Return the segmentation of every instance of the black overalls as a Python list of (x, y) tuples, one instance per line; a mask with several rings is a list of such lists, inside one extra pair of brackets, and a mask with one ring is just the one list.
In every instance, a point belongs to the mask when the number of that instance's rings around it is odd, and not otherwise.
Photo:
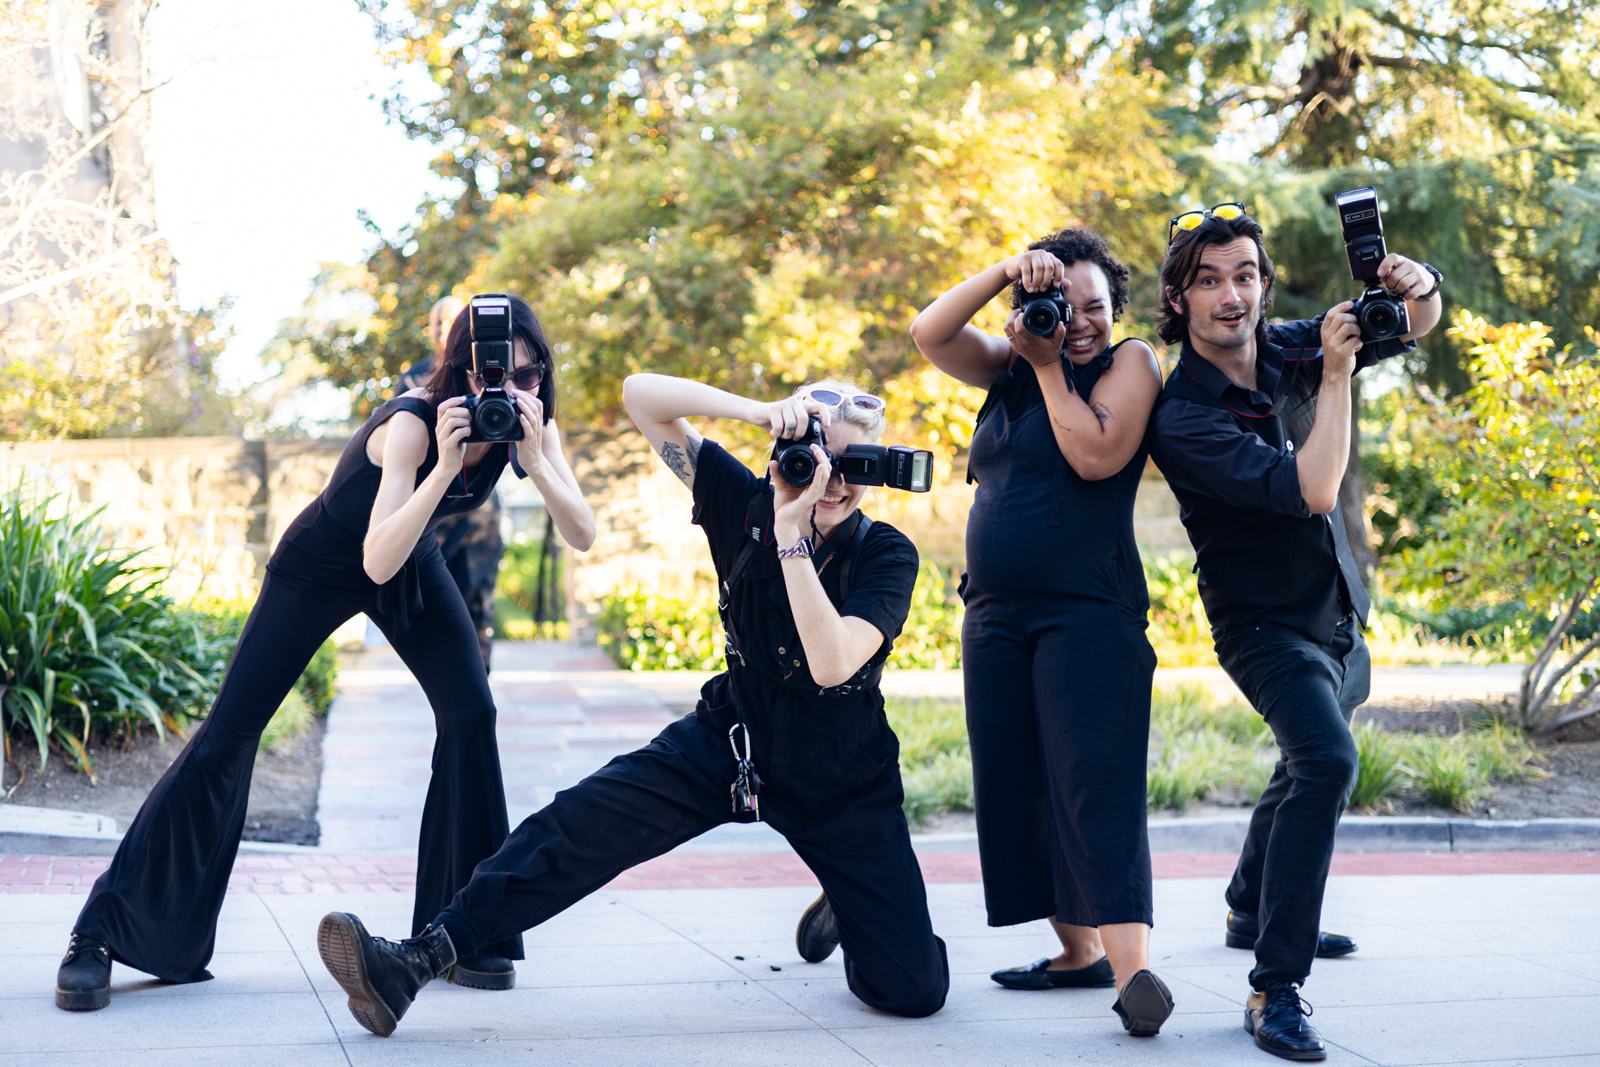
[[(423, 688), (434, 711), (438, 731), (420, 835), (414, 914), (415, 931), (420, 931), (467, 881), (474, 866), (502, 844), (509, 830), (495, 732), (496, 713), (471, 619), (441, 556), (433, 527), (442, 516), (476, 508), (492, 490), (508, 460), (509, 448), (495, 447), (441, 502), (401, 572), (380, 587), (363, 571), (362, 545), (383, 470), (368, 460), (365, 447), (372, 431), (398, 411), (411, 411), (429, 425), (429, 453), (416, 476), (419, 485), (438, 463), (433, 408), (421, 399), (401, 396), (382, 405), (348, 443), (325, 490), (292, 523), (274, 553), (211, 712), (145, 800), (107, 870), (97, 879), (73, 930), (81, 936), (109, 943), (114, 959), (171, 982), (207, 981), (219, 913), (243, 829), (254, 762), (261, 733), (317, 649), (340, 624), (363, 611), (380, 627)], [(520, 938), (509, 937), (486, 949), (522, 959)]]
[[(1146, 825), (1145, 792), (1151, 685), (1156, 658), (1145, 636), (1148, 597), (1132, 525), (1133, 502), (1147, 453), (1143, 446), (1117, 475), (1096, 482), (1080, 479), (1059, 451), (1037, 375), (1028, 361), (1018, 358), (994, 382), (971, 447), (968, 470), (979, 484), (968, 522), (963, 655), (967, 716), (974, 768), (975, 805), (989, 925), (1006, 926), (1048, 917), (1079, 926), (1152, 921), (1152, 886)], [(1102, 370), (1111, 365), (1115, 346), (1072, 374), (1076, 389), (1087, 399)]]
[[(463, 955), (537, 925), (602, 887), (617, 875), (723, 823), (750, 819), (734, 815), (729, 791), (738, 771), (728, 732), (741, 719), (749, 726), (760, 785), (760, 816), (783, 834), (818, 878), (837, 918), (849, 988), (863, 1001), (880, 1010), (917, 1018), (942, 1007), (949, 983), (944, 943), (932, 933), (925, 890), (902, 810), (897, 740), (886, 722), (877, 682), (820, 692), (807, 671), (774, 547), (758, 549), (731, 590), (728, 613), (740, 647), (726, 671), (706, 683), (696, 711), (670, 725), (645, 748), (617, 757), (520, 824), (497, 854), (484, 861), (439, 920)], [(887, 638), (870, 675), (905, 621), (916, 574), (917, 552), (904, 536), (885, 523), (872, 523), (852, 562), (851, 594), (839, 611), (871, 621)], [(743, 465), (710, 440), (700, 450), (694, 486), (695, 521), (704, 528), (720, 573), (725, 575), (744, 541), (744, 511), (759, 481)], [(829, 544), (814, 559), (831, 598), (838, 604), (838, 568)]]

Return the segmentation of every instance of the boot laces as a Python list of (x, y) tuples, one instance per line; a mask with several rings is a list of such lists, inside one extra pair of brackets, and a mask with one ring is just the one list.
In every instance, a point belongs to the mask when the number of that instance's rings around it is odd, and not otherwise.
[(69, 946), (63, 963), (73, 963), (79, 955), (86, 952), (100, 957), (104, 960), (109, 958), (109, 947), (105, 942), (84, 938), (80, 935), (74, 933), (69, 936)]
[(1314, 1008), (1299, 995), (1299, 988), (1295, 983), (1283, 982), (1269, 987), (1267, 997), (1266, 1014), (1292, 1010), (1306, 1017), (1313, 1016)]

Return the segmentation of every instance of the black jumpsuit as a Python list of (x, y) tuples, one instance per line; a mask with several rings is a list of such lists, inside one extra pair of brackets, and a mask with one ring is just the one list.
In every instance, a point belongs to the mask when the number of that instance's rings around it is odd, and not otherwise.
[[(863, 1002), (885, 1011), (919, 1018), (941, 1008), (950, 982), (944, 943), (932, 931), (924, 886), (903, 813), (897, 739), (886, 721), (876, 680), (821, 692), (810, 677), (789, 605), (780, 563), (770, 543), (757, 551), (732, 589), (728, 613), (741, 653), (730, 652), (730, 669), (707, 682), (696, 711), (670, 725), (644, 749), (618, 757), (521, 823), (497, 854), (484, 861), (439, 920), (461, 954), (537, 925), (602, 887), (619, 874), (723, 823), (751, 820), (732, 813), (730, 789), (737, 772), (728, 730), (741, 719), (748, 724), (759, 774), (761, 817), (782, 833), (823, 885), (838, 924), (848, 986)], [(850, 595), (838, 610), (868, 620), (885, 635), (885, 645), (863, 671), (873, 676), (906, 618), (917, 569), (916, 549), (887, 523), (874, 523), (855, 552)], [(745, 540), (743, 515), (758, 481), (740, 462), (709, 440), (700, 449), (694, 483), (695, 521), (704, 528), (721, 574), (726, 574)], [(839, 604), (839, 570), (826, 543), (813, 560), (832, 602)]]
[[(415, 910), (417, 932), (468, 880), (474, 865), (500, 847), (509, 829), (494, 727), (496, 715), (474, 630), (460, 593), (446, 569), (433, 528), (440, 517), (475, 507), (492, 491), (508, 459), (508, 448), (495, 447), (445, 495), (402, 570), (380, 587), (363, 571), (363, 541), (383, 470), (368, 460), (365, 447), (371, 432), (398, 411), (411, 411), (429, 425), (429, 452), (415, 479), (419, 485), (438, 462), (433, 408), (421, 399), (401, 396), (382, 405), (347, 444), (326, 489), (295, 519), (275, 551), (211, 712), (145, 800), (109, 867), (96, 881), (74, 928), (77, 935), (109, 943), (116, 960), (166, 980), (179, 983), (208, 980), (217, 922), (246, 817), (250, 782), (261, 733), (317, 649), (340, 624), (363, 611), (377, 623), (422, 686), (434, 711), (438, 733), (420, 835)], [(509, 938), (490, 949), (520, 960), (520, 938)]]
[[(972, 443), (968, 469), (979, 485), (968, 522), (963, 655), (967, 715), (974, 767), (975, 807), (989, 925), (1004, 926), (1050, 917), (1079, 926), (1152, 921), (1152, 890), (1145, 807), (1146, 761), (1154, 654), (1145, 636), (1148, 597), (1132, 525), (1133, 502), (1148, 452), (1143, 445), (1118, 474), (1097, 482), (1081, 479), (1059, 452), (1038, 378), (1029, 362), (1017, 357), (1011, 369), (997, 375)], [(1115, 346), (1081, 369), (1068, 366), (1078, 392), (1087, 398), (1102, 370), (1112, 364)]]

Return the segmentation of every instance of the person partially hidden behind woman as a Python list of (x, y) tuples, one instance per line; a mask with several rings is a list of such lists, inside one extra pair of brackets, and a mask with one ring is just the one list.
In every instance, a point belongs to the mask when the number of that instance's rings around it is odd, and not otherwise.
[(819, 939), (842, 945), (848, 988), (867, 1005), (900, 1016), (923, 1017), (941, 1009), (950, 983), (944, 942), (933, 934), (923, 881), (904, 818), (896, 739), (885, 718), (877, 679), (908, 613), (918, 565), (917, 551), (903, 534), (858, 512), (863, 487), (846, 484), (815, 445), (816, 476), (798, 488), (772, 472), (770, 485), (688, 423), (689, 417), (735, 418), (793, 440), (814, 416), (824, 422), (830, 451), (874, 441), (883, 428), (883, 401), (849, 386), (825, 381), (772, 404), (745, 399), (696, 382), (644, 373), (627, 378), (623, 397), (629, 413), (668, 467), (693, 490), (693, 521), (704, 528), (723, 587), (723, 618), (728, 636), (728, 670), (707, 681), (695, 712), (669, 725), (645, 748), (616, 758), (525, 820), (420, 936), (396, 943), (372, 937), (353, 914), (330, 913), (318, 929), (319, 952), (362, 1026), (384, 1037), (392, 1033), (422, 986), (448, 969), (456, 958), (505, 941), (563, 911), (625, 871), (723, 823), (765, 820), (786, 837), (824, 887), (824, 905), (810, 909)]
[[(1145, 818), (1146, 755), (1154, 654), (1144, 634), (1148, 598), (1132, 527), (1133, 500), (1147, 458), (1142, 437), (1162, 380), (1151, 348), (1138, 339), (1110, 345), (1111, 326), (1126, 304), (1128, 272), (1093, 231), (1071, 228), (1043, 239), (948, 291), (920, 314), (911, 335), (930, 362), (961, 382), (988, 390), (971, 446), (968, 475), (979, 484), (968, 521), (963, 658), (981, 865), (990, 926), (1007, 926), (1049, 917), (1063, 949), (1059, 955), (991, 975), (1002, 986), (1031, 990), (1113, 985), (1119, 989), (1114, 1009), (1131, 1035), (1153, 1036), (1174, 1008), (1171, 993), (1147, 965), (1153, 888)], [(1010, 286), (1013, 309), (1059, 285), (1071, 314), (1042, 337), (1024, 328), (1024, 312), (1012, 311), (999, 338), (969, 325), (969, 319)]]
[[(325, 490), (293, 521), (274, 553), (214, 705), (190, 742), (152, 790), (81, 911), (57, 977), (56, 1004), (67, 1010), (101, 1009), (109, 1003), (112, 960), (174, 983), (207, 981), (219, 914), (246, 817), (249, 787), (260, 734), (317, 649), (342, 622), (363, 611), (378, 624), (423, 688), (434, 711), (438, 733), (420, 833), (414, 928), (419, 931), (506, 839), (508, 824), (495, 732), (496, 713), (471, 619), (432, 532), (441, 517), (477, 507), (492, 490), (512, 455), (539, 489), (565, 540), (582, 550), (594, 542), (594, 520), (563, 455), (554, 415), (555, 386), (549, 346), (530, 306), (512, 296), (513, 392), (524, 434), (517, 444), (466, 444), (470, 428), (464, 396), (483, 389), (471, 376), (471, 341), (466, 315), (457, 318), (444, 359), (427, 385), (381, 405), (348, 443)], [(521, 938), (510, 936), (484, 942), (457, 962), (449, 978), (458, 984), (491, 989), (511, 989)]]

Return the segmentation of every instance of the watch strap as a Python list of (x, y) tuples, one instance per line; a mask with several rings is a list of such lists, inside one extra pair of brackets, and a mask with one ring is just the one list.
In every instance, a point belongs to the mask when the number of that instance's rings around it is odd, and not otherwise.
[(786, 547), (777, 547), (777, 555), (779, 559), (792, 558), (810, 558), (814, 553), (814, 547), (810, 538), (802, 536), (796, 544)]
[(1433, 299), (1441, 289), (1444, 276), (1437, 268), (1426, 262), (1420, 265), (1434, 277), (1434, 286), (1429, 292), (1419, 297), (1413, 298), (1416, 302), (1426, 302)]

